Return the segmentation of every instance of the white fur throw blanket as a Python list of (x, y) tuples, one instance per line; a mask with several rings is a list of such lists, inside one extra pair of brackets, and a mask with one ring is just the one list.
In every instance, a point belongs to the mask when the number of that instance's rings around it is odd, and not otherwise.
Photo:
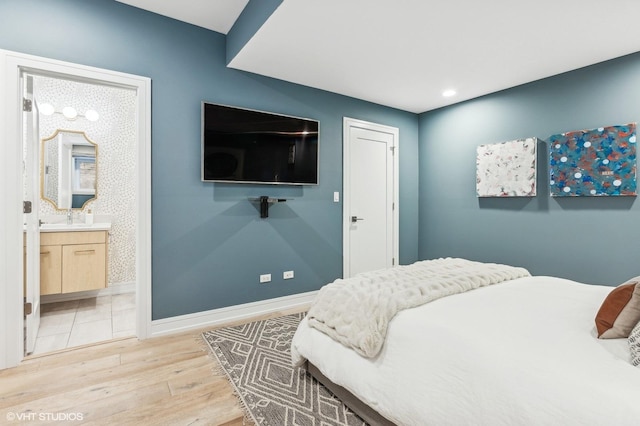
[(375, 357), (382, 348), (389, 322), (401, 310), (418, 306), (443, 297), (517, 278), (530, 276), (529, 272), (523, 268), (491, 263), (483, 263), (454, 258), (420, 261), (410, 265), (362, 273), (348, 279), (339, 279), (321, 288), (307, 316), (309, 325), (321, 331), (342, 344), (353, 349), (364, 357)]

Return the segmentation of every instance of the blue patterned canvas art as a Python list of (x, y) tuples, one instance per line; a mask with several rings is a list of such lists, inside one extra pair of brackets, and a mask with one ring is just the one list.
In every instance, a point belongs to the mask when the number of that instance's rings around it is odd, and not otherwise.
[(595, 196), (636, 196), (636, 122), (626, 125), (612, 126), (589, 130), (574, 131), (551, 136), (549, 140), (550, 156), (550, 195), (556, 197)]

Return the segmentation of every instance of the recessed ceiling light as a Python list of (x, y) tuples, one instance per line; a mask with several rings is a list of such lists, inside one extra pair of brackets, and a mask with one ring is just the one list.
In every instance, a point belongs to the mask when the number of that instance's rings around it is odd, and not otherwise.
[(442, 94), (442, 96), (446, 97), (450, 97), (455, 96), (457, 92), (455, 90), (451, 89), (447, 90), (445, 90)]

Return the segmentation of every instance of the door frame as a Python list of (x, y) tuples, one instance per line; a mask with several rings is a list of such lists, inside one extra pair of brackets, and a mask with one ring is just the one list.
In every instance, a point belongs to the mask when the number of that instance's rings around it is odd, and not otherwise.
[(23, 279), (25, 284), (23, 297), (26, 303), (32, 303), (31, 314), (25, 317), (25, 353), (32, 353), (35, 347), (40, 324), (41, 308), (40, 281), (40, 237), (39, 226), (40, 196), (39, 192), (40, 186), (40, 172), (39, 111), (34, 92), (34, 76), (27, 72), (20, 74), (21, 90), (26, 99), (31, 100), (32, 106), (27, 112), (23, 106), (21, 115), (26, 126), (23, 130), (22, 146), (27, 158), (24, 165), (26, 178), (23, 184), (25, 191), (24, 199), (32, 202), (32, 212), (23, 216), (25, 227), (25, 254), (26, 264), (23, 270), (27, 275)]
[(0, 212), (0, 267), (0, 369), (16, 366), (24, 359), (22, 289), (23, 270), (22, 247), (22, 189), (23, 185), (22, 166), (23, 162), (20, 79), (20, 72), (27, 71), (38, 75), (67, 76), (75, 80), (99, 81), (105, 84), (136, 90), (137, 96), (137, 131), (138, 137), (137, 168), (136, 279), (136, 335), (141, 340), (151, 335), (151, 195), (151, 82), (150, 78), (4, 50), (0, 50), (0, 200), (4, 201)]
[(395, 260), (394, 265), (398, 265), (399, 253), (399, 129), (395, 127), (380, 124), (347, 117), (343, 117), (343, 277), (346, 278), (350, 277), (350, 268), (349, 264), (350, 260), (350, 202), (351, 198), (350, 189), (350, 163), (351, 157), (350, 146), (351, 128), (358, 128), (383, 133), (391, 134), (393, 138), (392, 152), (393, 158), (393, 171), (391, 172), (393, 181), (392, 233), (392, 253)]

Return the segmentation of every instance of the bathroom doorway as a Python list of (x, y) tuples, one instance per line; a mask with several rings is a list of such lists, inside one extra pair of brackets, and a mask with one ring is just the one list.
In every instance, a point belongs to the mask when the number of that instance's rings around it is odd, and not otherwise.
[[(32, 91), (33, 103), (30, 119), (38, 124), (26, 127), (38, 133), (35, 138), (24, 132), (25, 154), (34, 151), (40, 153), (38, 166), (33, 173), (38, 175), (33, 206), (38, 208), (40, 258), (39, 284), (40, 298), (32, 305), (40, 309), (38, 331), (26, 327), (25, 355), (36, 355), (135, 335), (136, 313), (135, 293), (136, 271), (136, 150), (138, 145), (136, 130), (136, 90), (115, 86), (99, 81), (78, 80), (71, 76), (43, 75), (33, 71), (24, 73), (23, 80)], [(35, 181), (25, 167), (25, 195), (30, 192), (29, 183)], [(32, 270), (27, 257), (27, 274)]]
[[(147, 337), (151, 322), (150, 311), (150, 82), (148, 78), (0, 50), (0, 100), (0, 124), (7, 142), (0, 149), (0, 161), (6, 172), (0, 179), (0, 193), (7, 202), (7, 208), (0, 217), (0, 230), (6, 235), (5, 244), (0, 246), (0, 258), (4, 258), (5, 278), (0, 284), (0, 293), (7, 295), (0, 303), (0, 323), (7, 332), (0, 335), (3, 345), (0, 355), (0, 369), (17, 365), (25, 356), (25, 338), (29, 333), (24, 327), (35, 306), (41, 320), (39, 338), (46, 338), (29, 351), (39, 353), (131, 335), (142, 339)], [(21, 118), (23, 102), (23, 80), (26, 75), (33, 79), (33, 106), (37, 111), (39, 134), (27, 143), (39, 143), (40, 163), (37, 190), (27, 188), (34, 182), (25, 157), (26, 147), (22, 142), (28, 123)], [(39, 259), (39, 265), (46, 269), (59, 264), (62, 270), (60, 287), (53, 290), (40, 286), (44, 294), (36, 301), (26, 300), (24, 277), (36, 262), (28, 259)], [(24, 219), (16, 207), (29, 193), (38, 194), (41, 207), (32, 213), (44, 224), (39, 225), (40, 247), (23, 248)], [(52, 151), (59, 149), (59, 161), (64, 147), (69, 147), (71, 186), (60, 184), (62, 174), (54, 172), (55, 166), (63, 168), (61, 161), (50, 162), (46, 170), (44, 160), (49, 153), (42, 144), (42, 140), (54, 140)], [(90, 277), (99, 264), (85, 262), (91, 257), (104, 260), (104, 283)], [(44, 191), (45, 171), (50, 182), (58, 180), (57, 199), (52, 200)], [(64, 192), (63, 188), (71, 188), (69, 198), (80, 198), (70, 206), (64, 202)], [(39, 251), (43, 244), (54, 248), (54, 252)], [(86, 263), (69, 258), (75, 254)], [(48, 316), (56, 317), (51, 323), (46, 321)], [(57, 253), (61, 253), (63, 263), (59, 263)]]

